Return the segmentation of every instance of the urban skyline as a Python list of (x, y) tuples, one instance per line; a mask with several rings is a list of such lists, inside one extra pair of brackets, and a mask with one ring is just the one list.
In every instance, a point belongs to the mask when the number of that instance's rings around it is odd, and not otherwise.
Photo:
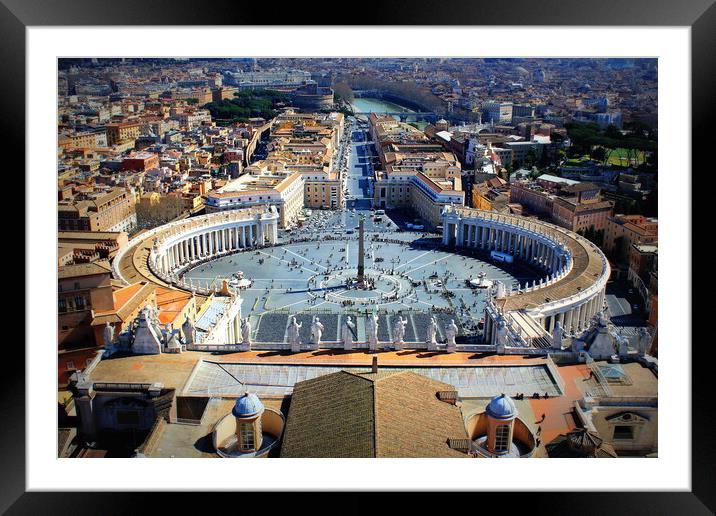
[(58, 61), (58, 347), (59, 457), (591, 457), (656, 456), (658, 452), (658, 212), (658, 75), (656, 59), (279, 58), (85, 59)]

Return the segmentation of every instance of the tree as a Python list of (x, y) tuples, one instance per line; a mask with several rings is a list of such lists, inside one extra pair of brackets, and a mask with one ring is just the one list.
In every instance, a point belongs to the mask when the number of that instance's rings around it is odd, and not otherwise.
[(547, 151), (543, 149), (541, 153), (540, 154), (537, 164), (540, 168), (544, 168), (548, 167), (551, 163), (551, 160)]
[(344, 82), (338, 82), (333, 85), (334, 92), (337, 99), (343, 99), (346, 103), (350, 103), (354, 100), (354, 96), (352, 88), (348, 84)]
[(523, 165), (526, 168), (530, 168), (535, 164), (537, 160), (537, 156), (535, 151), (534, 149), (530, 149), (527, 153), (524, 160)]
[(593, 148), (590, 154), (591, 158), (599, 162), (604, 162), (606, 157), (607, 153), (603, 147), (599, 146)]
[(610, 124), (605, 131), (605, 136), (609, 138), (613, 138), (617, 139), (621, 137), (622, 135), (621, 133), (616, 126)]
[(284, 103), (288, 100), (285, 94), (276, 91), (268, 90), (243, 90), (236, 93), (234, 99), (224, 99), (220, 101), (208, 103), (205, 107), (209, 110), (214, 119), (227, 123), (244, 122), (253, 117), (259, 117), (267, 119), (271, 119), (278, 115), (278, 108), (280, 104)]

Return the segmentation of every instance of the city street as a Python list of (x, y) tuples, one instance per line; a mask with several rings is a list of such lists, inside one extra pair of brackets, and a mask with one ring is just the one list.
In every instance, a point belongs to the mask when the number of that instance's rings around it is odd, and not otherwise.
[(353, 127), (347, 171), (345, 175), (346, 205), (347, 209), (368, 210), (372, 207), (372, 195), (373, 159), (377, 156), (373, 143), (369, 139), (368, 132), (359, 128), (358, 124), (354, 124)]

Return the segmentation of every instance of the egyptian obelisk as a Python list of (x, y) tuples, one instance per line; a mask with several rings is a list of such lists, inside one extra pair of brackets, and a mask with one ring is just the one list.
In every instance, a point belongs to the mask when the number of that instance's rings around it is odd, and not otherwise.
[(359, 225), (358, 254), (358, 273), (357, 280), (359, 285), (363, 287), (364, 281), (364, 219), (366, 218), (362, 214), (359, 219)]

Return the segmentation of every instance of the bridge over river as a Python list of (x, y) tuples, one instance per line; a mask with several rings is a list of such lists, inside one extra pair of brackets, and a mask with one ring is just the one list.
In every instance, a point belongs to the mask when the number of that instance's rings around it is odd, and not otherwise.
[[(387, 115), (399, 118), (403, 122), (410, 118), (421, 119), (433, 122), (438, 119), (438, 115), (434, 112), (422, 112), (408, 111), (400, 112), (394, 111), (396, 112), (375, 112), (376, 114), (383, 115)], [(364, 116), (366, 117), (372, 113), (371, 111), (367, 112), (359, 111), (354, 112), (355, 116)]]

